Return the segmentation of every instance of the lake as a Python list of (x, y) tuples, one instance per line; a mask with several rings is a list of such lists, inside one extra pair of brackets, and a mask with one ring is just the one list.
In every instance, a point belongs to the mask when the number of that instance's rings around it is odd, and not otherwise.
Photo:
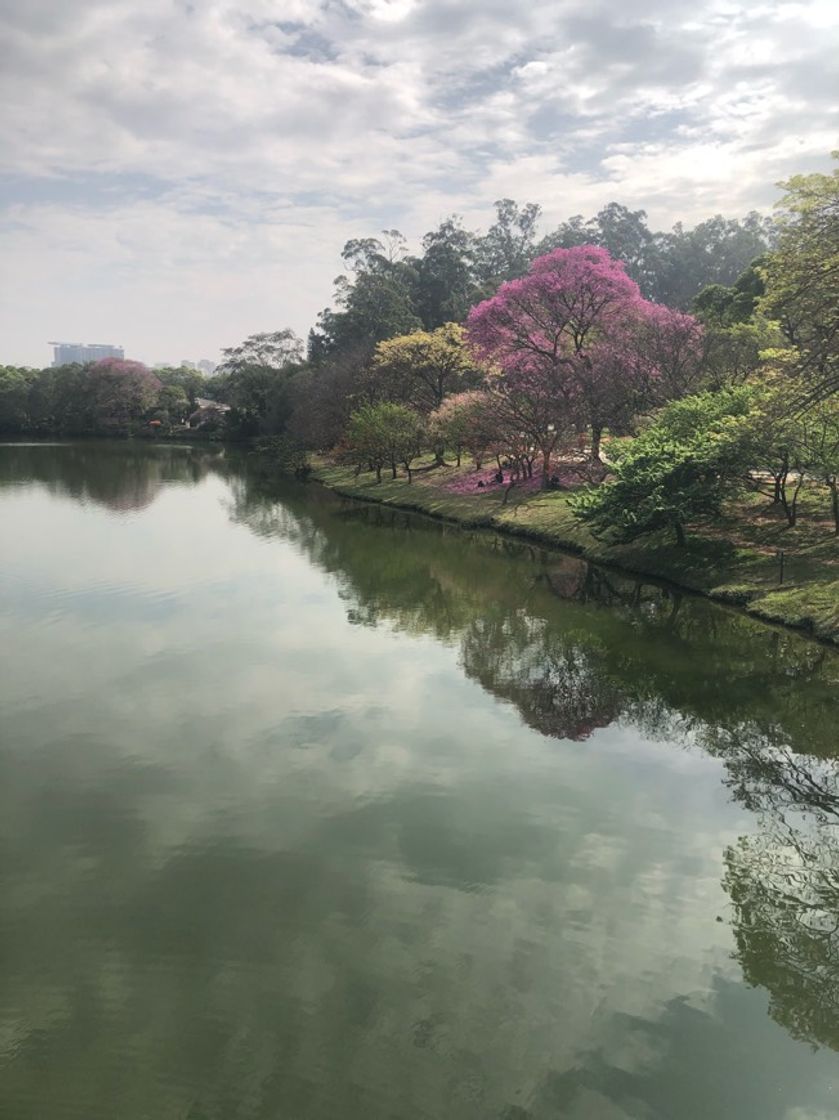
[(833, 651), (711, 604), (524, 544), (338, 498), (316, 485), (271, 482), (240, 454), (214, 447), (89, 443), (0, 445), (0, 1115), (11, 1120), (823, 1120), (839, 1117), (839, 660)]

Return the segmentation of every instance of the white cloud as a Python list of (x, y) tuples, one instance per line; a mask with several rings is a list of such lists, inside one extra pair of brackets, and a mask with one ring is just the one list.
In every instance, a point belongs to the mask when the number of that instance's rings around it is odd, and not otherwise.
[(56, 335), (120, 337), (134, 354), (147, 358), (201, 356), (260, 328), (289, 324), (303, 332), (329, 297), (343, 239), (398, 224), (413, 238), (453, 210), (485, 224), (494, 199), (503, 195), (543, 202), (549, 221), (592, 211), (612, 198), (648, 210), (655, 225), (769, 205), (774, 181), (800, 169), (826, 165), (836, 132), (835, 97), (830, 97), (839, 12), (823, 0), (750, 4), (743, 0), (607, 0), (594, 9), (578, 0), (535, 0), (516, 8), (501, 0), (225, 0), (0, 0), (0, 36), (5, 57), (0, 84), (0, 149), (4, 154), (3, 283), (12, 293), (3, 313), (4, 360), (45, 362), (45, 339)]

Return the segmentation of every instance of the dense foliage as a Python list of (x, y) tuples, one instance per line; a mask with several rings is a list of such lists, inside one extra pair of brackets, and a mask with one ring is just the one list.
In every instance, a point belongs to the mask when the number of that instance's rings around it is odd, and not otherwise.
[(187, 430), (246, 440), (299, 472), (306, 451), (336, 451), (364, 470), (412, 473), (419, 454), (430, 453), (424, 470), (469, 456), (476, 467), (495, 461), (498, 481), (509, 487), (538, 474), (544, 486), (563, 485), (569, 464), (596, 486), (575, 498), (576, 513), (597, 531), (626, 538), (667, 527), (681, 542), (691, 521), (716, 516), (725, 497), (762, 491), (791, 528), (799, 521), (801, 488), (822, 488), (839, 534), (837, 399), (839, 392), (839, 174), (799, 176), (787, 183), (778, 218), (710, 219), (691, 229), (651, 232), (644, 213), (611, 203), (590, 219), (575, 217), (540, 235), (540, 206), (500, 200), (490, 229), (476, 234), (452, 216), (424, 236), (420, 255), (413, 255), (398, 230), (346, 242), (332, 306), (321, 313), (306, 347), (288, 328), (257, 334), (226, 350), (217, 377), (207, 379), (192, 369), (149, 371), (137, 362), (115, 361), (45, 370), (0, 368), (0, 433), (147, 434)]
[(809, 400), (839, 391), (839, 172), (838, 168), (830, 175), (797, 176), (786, 184), (787, 193), (783, 200), (777, 249), (764, 261), (765, 289), (761, 305), (767, 316), (777, 320), (792, 350), (793, 360), (805, 381)]
[(130, 435), (151, 424), (169, 427), (173, 423), (180, 422), (189, 410), (189, 401), (182, 384), (168, 378), (167, 371), (152, 372), (139, 362), (108, 358), (95, 363), (36, 370), (0, 366), (0, 433), (11, 434)]
[(403, 465), (411, 481), (411, 464), (420, 452), (423, 441), (423, 422), (418, 413), (406, 406), (398, 403), (385, 401), (375, 404), (367, 404), (351, 414), (347, 434), (347, 442), (350, 453), (358, 464), (359, 469), (366, 466), (375, 471), (379, 481), (383, 467), (389, 466), (395, 479), (398, 465)]
[(684, 545), (686, 524), (698, 516), (719, 514), (723, 499), (740, 483), (743, 469), (741, 451), (743, 429), (747, 427), (751, 393), (742, 388), (695, 395), (668, 405), (645, 431), (614, 450), (613, 482), (583, 493), (574, 502), (577, 514), (598, 532), (626, 541), (661, 528), (673, 529), (677, 542)]

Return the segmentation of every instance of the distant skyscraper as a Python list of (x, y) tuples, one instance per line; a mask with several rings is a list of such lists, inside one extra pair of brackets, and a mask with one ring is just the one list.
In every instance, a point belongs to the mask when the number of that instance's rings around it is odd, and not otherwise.
[(124, 352), (123, 348), (105, 344), (90, 344), (55, 342), (49, 342), (54, 351), (53, 367), (74, 363), (83, 363), (99, 361), (104, 358), (114, 357), (120, 359), (124, 358)]

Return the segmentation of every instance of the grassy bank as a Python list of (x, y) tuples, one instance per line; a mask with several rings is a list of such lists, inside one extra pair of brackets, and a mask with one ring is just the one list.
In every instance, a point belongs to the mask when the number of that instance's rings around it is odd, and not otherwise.
[[(377, 483), (372, 472), (356, 476), (352, 468), (319, 461), (313, 476), (340, 494), (445, 518), (472, 527), (485, 527), (527, 537), (549, 546), (572, 550), (592, 560), (667, 581), (718, 600), (737, 605), (759, 618), (807, 631), (821, 640), (839, 645), (839, 540), (834, 535), (823, 490), (804, 493), (800, 523), (792, 529), (762, 495), (752, 495), (727, 509), (723, 520), (691, 526), (686, 547), (678, 547), (667, 533), (652, 534), (631, 544), (609, 544), (596, 538), (572, 516), (567, 492), (512, 488), (505, 504), (503, 487), (489, 485), (479, 489), (466, 468), (444, 467), (414, 475), (411, 484), (403, 475)], [(779, 584), (779, 550), (784, 552), (784, 582)]]

